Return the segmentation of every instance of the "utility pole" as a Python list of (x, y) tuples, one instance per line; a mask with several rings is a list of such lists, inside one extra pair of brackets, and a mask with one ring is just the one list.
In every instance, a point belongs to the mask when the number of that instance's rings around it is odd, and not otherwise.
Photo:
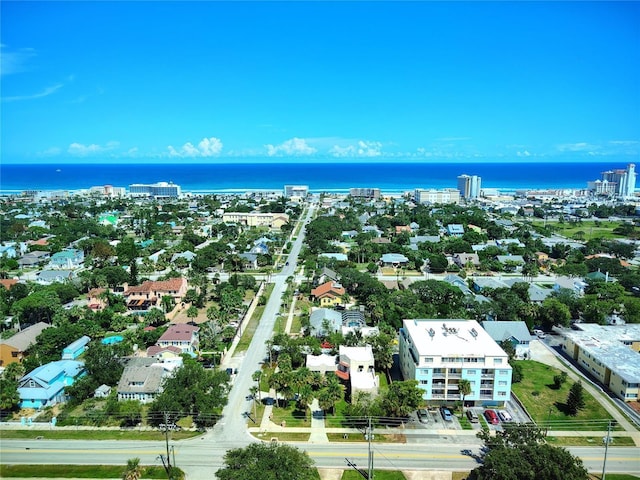
[(374, 476), (373, 471), (373, 454), (371, 446), (371, 441), (373, 436), (373, 432), (371, 424), (371, 416), (368, 419), (368, 480), (373, 480)]
[(611, 440), (610, 431), (611, 433), (611, 421), (609, 420), (608, 424), (607, 435), (604, 439), (605, 445), (605, 450), (603, 464), (603, 472), (601, 478), (601, 480), (605, 480), (606, 478), (606, 464), (607, 460), (608, 446)]

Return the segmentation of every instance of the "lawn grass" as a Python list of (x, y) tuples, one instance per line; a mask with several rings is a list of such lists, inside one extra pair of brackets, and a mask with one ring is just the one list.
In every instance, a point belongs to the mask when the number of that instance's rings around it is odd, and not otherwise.
[[(366, 443), (367, 441), (364, 436), (364, 433), (351, 433), (346, 436), (342, 433), (327, 433), (328, 440), (331, 442)], [(372, 439), (373, 443), (406, 443), (406, 435), (402, 434), (380, 434), (376, 433)]]
[(308, 442), (311, 433), (301, 432), (290, 432), (282, 431), (272, 432), (266, 431), (268, 432), (256, 432), (252, 434), (256, 437), (261, 440), (265, 440), (278, 439), (275, 441), (282, 442)]
[[(34, 439), (38, 437), (49, 440), (129, 440), (152, 441), (164, 441), (165, 437), (164, 433), (160, 431), (132, 430), (94, 430), (90, 429), (86, 430), (82, 429), (77, 430), (69, 429), (36, 430), (28, 429), (7, 429), (2, 431), (2, 438), (23, 439)], [(203, 432), (182, 430), (180, 431), (174, 431), (170, 433), (170, 438), (174, 440), (178, 440), (195, 437), (202, 434)]]
[(276, 407), (275, 404), (272, 410), (272, 421), (277, 425), (282, 425), (288, 427), (311, 427), (311, 412), (309, 408), (304, 411), (297, 410), (297, 402), (293, 401), (289, 401), (287, 406), (281, 407)]
[[(72, 478), (107, 479), (122, 478), (126, 466), (96, 465), (0, 465), (0, 477), (5, 478)], [(142, 478), (149, 479), (166, 479), (167, 474), (163, 467), (155, 466), (143, 466), (143, 473)]]
[[(235, 352), (245, 352), (248, 348), (252, 340), (261, 318), (264, 312), (265, 305), (258, 305), (255, 309), (251, 318), (248, 324), (245, 328), (241, 338), (236, 347)], [(263, 295), (268, 299), (273, 291), (274, 285), (270, 283), (266, 285)]]
[[(402, 472), (397, 471), (374, 470), (373, 475), (376, 480), (406, 480), (406, 478)], [(360, 473), (354, 470), (345, 470), (342, 476), (342, 480), (359, 480), (363, 477)], [(359, 468), (366, 470), (366, 466), (359, 466)]]
[[(546, 441), (551, 445), (564, 447), (569, 446), (603, 446), (604, 444), (602, 440), (603, 436), (594, 437), (586, 436), (562, 436), (558, 437), (552, 436), (547, 436)], [(612, 438), (611, 446), (635, 446), (635, 442), (631, 437), (625, 436), (620, 437), (617, 436)]]
[[(624, 222), (603, 220), (585, 220), (578, 223), (570, 222), (546, 222), (546, 226), (551, 228), (557, 233), (570, 239), (574, 239), (577, 232), (583, 232), (585, 241), (594, 238), (614, 239), (625, 238), (627, 237), (612, 232)], [(535, 220), (531, 222), (533, 225), (541, 227), (545, 225), (544, 220)]]
[[(618, 474), (606, 473), (606, 480), (640, 480), (640, 477), (634, 475), (626, 474)], [(602, 480), (602, 475), (600, 474), (589, 474), (589, 480)]]
[(584, 389), (585, 407), (577, 415), (571, 416), (565, 413), (565, 403), (573, 381), (569, 379), (558, 389), (554, 388), (553, 376), (560, 374), (560, 370), (541, 363), (529, 360), (514, 361), (522, 366), (524, 374), (522, 382), (512, 384), (512, 390), (525, 407), (536, 423), (543, 428), (547, 426), (554, 430), (606, 430), (608, 421), (612, 419), (609, 413)]

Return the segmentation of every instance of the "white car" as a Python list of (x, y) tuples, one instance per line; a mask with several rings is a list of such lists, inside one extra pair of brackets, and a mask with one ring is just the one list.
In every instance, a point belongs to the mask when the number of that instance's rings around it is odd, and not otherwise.
[(533, 333), (539, 338), (545, 338), (546, 336), (546, 334), (541, 330), (534, 330)]
[(498, 413), (498, 415), (503, 422), (511, 422), (513, 419), (509, 412), (505, 410), (499, 410)]

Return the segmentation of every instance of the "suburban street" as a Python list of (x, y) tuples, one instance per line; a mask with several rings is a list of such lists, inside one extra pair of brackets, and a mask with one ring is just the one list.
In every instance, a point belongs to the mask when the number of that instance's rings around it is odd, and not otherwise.
[[(60, 441), (38, 440), (2, 440), (2, 462), (6, 464), (110, 464), (125, 465), (128, 458), (139, 457), (142, 464), (160, 465), (159, 455), (166, 452), (164, 442), (130, 441)], [(473, 458), (463, 454), (461, 450), (468, 449), (477, 453), (478, 444), (446, 442), (434, 439), (427, 444), (373, 444), (375, 468), (399, 470), (466, 470), (474, 468), (477, 464)], [(245, 445), (244, 441), (231, 438), (218, 441), (213, 435), (170, 443), (174, 448), (176, 465), (185, 471), (189, 479), (211, 478), (213, 472), (222, 465), (222, 458), (227, 449)], [(297, 447), (307, 451), (320, 468), (346, 468), (345, 458), (361, 465), (366, 465), (367, 443), (314, 444), (304, 443), (293, 443)], [(607, 459), (607, 472), (640, 473), (640, 464), (637, 447), (610, 447)], [(604, 447), (571, 447), (570, 452), (582, 458), (587, 468), (592, 471), (602, 471)]]

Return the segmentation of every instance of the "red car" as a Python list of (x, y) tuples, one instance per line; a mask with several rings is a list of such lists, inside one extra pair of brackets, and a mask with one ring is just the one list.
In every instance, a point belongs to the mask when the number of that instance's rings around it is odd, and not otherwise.
[(499, 423), (499, 418), (495, 410), (491, 410), (489, 409), (484, 411), (484, 415), (488, 422), (494, 425), (500, 424)]

